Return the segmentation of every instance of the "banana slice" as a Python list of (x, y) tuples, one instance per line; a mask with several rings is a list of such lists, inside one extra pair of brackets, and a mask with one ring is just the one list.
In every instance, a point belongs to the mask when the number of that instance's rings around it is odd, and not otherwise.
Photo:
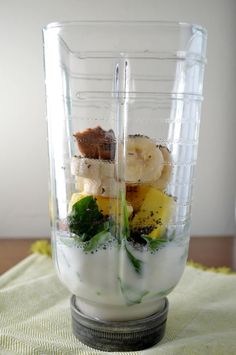
[(115, 172), (115, 166), (114, 162), (102, 160), (100, 160), (100, 175), (103, 179), (103, 177), (110, 178), (114, 178)]
[(98, 194), (99, 195), (107, 197), (118, 197), (120, 193), (121, 187), (121, 182), (118, 181), (113, 178), (105, 178), (103, 179), (102, 179)]
[(74, 156), (71, 161), (71, 173), (76, 176), (76, 187), (81, 193), (113, 197), (117, 196), (120, 187), (120, 183), (114, 178), (115, 172), (115, 166), (114, 162), (87, 158)]
[(74, 156), (71, 160), (71, 174), (73, 175), (92, 179), (97, 180), (104, 177), (114, 177), (115, 164), (113, 162), (96, 159), (85, 158), (83, 157)]
[(95, 179), (85, 178), (77, 175), (76, 180), (76, 189), (82, 193), (88, 194), (91, 195), (98, 195), (106, 197), (110, 197), (113, 198), (119, 196), (119, 192), (122, 184), (113, 178), (108, 178), (93, 180)]
[(125, 178), (126, 182), (133, 183), (146, 183), (158, 180), (161, 175), (163, 168), (164, 159), (161, 151), (157, 145), (152, 140), (147, 137), (138, 135), (129, 136), (126, 147), (126, 159)]
[(91, 195), (96, 195), (100, 189), (101, 181), (100, 179), (95, 180), (95, 179), (86, 178), (84, 177), (79, 176), (77, 177), (76, 178), (76, 188), (82, 193), (88, 194)]
[(162, 172), (160, 178), (156, 181), (151, 184), (153, 186), (160, 190), (164, 190), (166, 187), (170, 179), (172, 170), (172, 161), (171, 154), (167, 147), (163, 146), (159, 146), (159, 148), (162, 153), (164, 160), (164, 164)]
[(100, 172), (100, 165), (99, 160), (91, 159), (81, 157), (74, 156), (71, 160), (71, 174), (74, 175), (78, 176), (82, 176), (86, 178), (91, 178), (95, 179), (99, 178)]

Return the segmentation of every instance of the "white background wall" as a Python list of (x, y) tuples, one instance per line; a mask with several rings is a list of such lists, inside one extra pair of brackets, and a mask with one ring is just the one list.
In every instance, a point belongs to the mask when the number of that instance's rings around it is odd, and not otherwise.
[(236, 0), (228, 0), (93, 0), (0, 0), (0, 36), (1, 40), (0, 63), (0, 237), (40, 237), (49, 235), (48, 208), (47, 200), (48, 192), (48, 172), (44, 88), (41, 27), (51, 21), (72, 20), (102, 20), (106, 19), (147, 20), (177, 20), (202, 24), (208, 29), (208, 64), (206, 70), (204, 93), (205, 99), (202, 112), (198, 167), (194, 198), (192, 235), (230, 235), (235, 233), (234, 210), (236, 183), (236, 131), (235, 112), (236, 92), (235, 88), (236, 78)]

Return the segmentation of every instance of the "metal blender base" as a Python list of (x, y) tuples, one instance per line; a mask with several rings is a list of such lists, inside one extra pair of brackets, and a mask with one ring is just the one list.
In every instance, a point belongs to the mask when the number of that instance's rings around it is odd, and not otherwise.
[(156, 344), (163, 338), (165, 331), (168, 309), (168, 299), (165, 297), (165, 304), (163, 310), (145, 318), (129, 321), (105, 321), (91, 318), (81, 313), (76, 306), (75, 301), (76, 297), (73, 295), (71, 298), (71, 304), (72, 324), (73, 334), (83, 343), (93, 348), (105, 351), (133, 351), (146, 349)]

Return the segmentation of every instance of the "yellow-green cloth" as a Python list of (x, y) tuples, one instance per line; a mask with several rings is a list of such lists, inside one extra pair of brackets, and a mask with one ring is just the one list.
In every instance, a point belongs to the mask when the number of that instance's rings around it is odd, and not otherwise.
[(5, 274), (0, 277), (0, 355), (11, 354), (70, 355), (120, 354), (137, 355), (146, 355), (173, 354), (190, 355), (195, 354), (200, 355), (207, 354), (222, 355), (236, 354), (236, 275), (227, 275), (200, 270), (187, 266), (180, 282), (173, 292), (169, 295), (170, 307), (167, 324), (166, 334), (163, 340), (153, 348), (137, 352), (121, 353), (110, 353), (94, 350), (82, 344), (72, 335), (70, 319), (69, 293), (57, 278), (50, 258), (44, 255), (34, 254), (24, 260)]

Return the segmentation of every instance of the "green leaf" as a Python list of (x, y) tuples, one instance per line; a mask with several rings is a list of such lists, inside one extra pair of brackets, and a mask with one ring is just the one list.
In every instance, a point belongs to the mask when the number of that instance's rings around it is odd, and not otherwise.
[(127, 304), (128, 305), (139, 304), (142, 302), (143, 298), (149, 294), (149, 291), (146, 290), (142, 291), (138, 290), (127, 284), (123, 282), (122, 281), (120, 277), (118, 277), (118, 279), (120, 286), (121, 291), (124, 298)]
[(171, 241), (175, 238), (176, 234), (176, 232), (175, 231), (171, 231), (173, 232), (168, 236), (168, 240)]
[(133, 266), (135, 271), (137, 274), (141, 274), (143, 269), (143, 264), (142, 260), (136, 258), (128, 249), (126, 245), (125, 244), (125, 249), (130, 262), (131, 262), (132, 266)]
[(149, 292), (149, 295), (148, 293), (146, 300), (147, 298), (147, 301), (154, 299), (156, 299), (161, 298), (169, 294), (175, 287), (174, 285), (173, 287), (171, 287), (162, 291), (156, 292)]
[(152, 250), (150, 251), (155, 251), (165, 246), (168, 241), (167, 239), (161, 238), (152, 238), (147, 236), (141, 235), (141, 236), (147, 243), (148, 249)]
[[(67, 246), (68, 247), (75, 247), (73, 246), (77, 245), (77, 240), (78, 236), (77, 238), (72, 237), (68, 237), (68, 236), (66, 237), (60, 237), (60, 242)], [(81, 244), (81, 242), (82, 241), (78, 240), (78, 244)]]
[(85, 252), (89, 252), (93, 251), (97, 249), (102, 245), (106, 243), (108, 240), (112, 238), (112, 235), (108, 232), (103, 231), (97, 234), (88, 241), (84, 246), (84, 250)]
[(68, 216), (68, 223), (70, 231), (80, 237), (82, 241), (86, 241), (90, 239), (96, 234), (102, 231), (104, 222), (104, 217), (100, 211), (99, 212), (98, 206), (95, 199), (91, 196), (86, 196), (74, 204), (71, 212)]
[(123, 236), (127, 239), (128, 239), (130, 235), (129, 222), (129, 217), (128, 212), (127, 205), (124, 193), (121, 193), (121, 198), (122, 208), (124, 219), (123, 223), (124, 223), (123, 229), (123, 233), (122, 238)]

